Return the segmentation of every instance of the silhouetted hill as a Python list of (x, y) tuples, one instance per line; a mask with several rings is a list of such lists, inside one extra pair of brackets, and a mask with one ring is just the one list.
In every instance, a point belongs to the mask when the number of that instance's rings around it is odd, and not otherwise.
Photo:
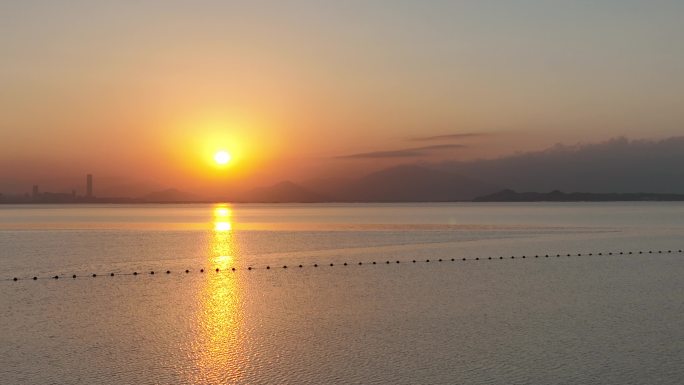
[(140, 197), (151, 194), (161, 193), (172, 189), (154, 182), (136, 180), (126, 181), (119, 178), (113, 178), (101, 177), (95, 176), (95, 194), (99, 196), (118, 197)]
[(496, 193), (475, 198), (474, 201), (479, 202), (571, 202), (594, 201), (600, 202), (611, 201), (684, 201), (684, 194), (665, 194), (643, 193), (566, 193), (556, 190), (547, 193), (529, 192), (518, 193), (513, 190), (507, 189)]
[(161, 191), (153, 192), (140, 198), (145, 201), (150, 202), (193, 202), (202, 201), (204, 199), (194, 194), (177, 190), (177, 189), (172, 188)]
[(313, 203), (330, 201), (330, 199), (323, 195), (306, 189), (296, 184), (289, 181), (285, 181), (268, 187), (261, 187), (253, 189), (242, 195), (240, 201), (246, 202), (263, 203)]
[(340, 191), (350, 185), (354, 179), (334, 177), (319, 177), (304, 181), (299, 183), (302, 187), (310, 191), (315, 192), (328, 197), (334, 197), (338, 195)]
[(470, 178), (446, 172), (413, 165), (405, 165), (390, 168), (372, 173), (352, 182), (348, 185), (341, 188), (332, 198), (341, 201), (376, 202), (407, 202), (458, 201), (471, 200), (477, 196), (497, 191), (499, 187)]

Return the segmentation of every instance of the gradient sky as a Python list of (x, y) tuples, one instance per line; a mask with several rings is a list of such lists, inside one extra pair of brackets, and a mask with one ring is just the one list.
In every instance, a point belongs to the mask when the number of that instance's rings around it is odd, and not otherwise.
[[(632, 138), (660, 138), (684, 134), (684, 44), (684, 1), (425, 1), (110, 1), (44, 1), (7, 1), (0, 3), (0, 177), (6, 186), (40, 184), (60, 188), (88, 172), (121, 184), (149, 182), (157, 185), (213, 192), (226, 184), (246, 186), (409, 162), (488, 157), (547, 147), (555, 143), (596, 142), (623, 135)], [(217, 169), (209, 162), (212, 152), (224, 147), (236, 158), (229, 169)]]

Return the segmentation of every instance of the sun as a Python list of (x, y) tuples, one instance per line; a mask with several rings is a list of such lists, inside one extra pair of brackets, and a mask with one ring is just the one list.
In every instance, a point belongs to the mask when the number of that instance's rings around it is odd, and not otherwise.
[(217, 164), (221, 165), (225, 165), (230, 162), (232, 157), (231, 156), (227, 151), (221, 150), (222, 151), (217, 151), (214, 155), (214, 160)]

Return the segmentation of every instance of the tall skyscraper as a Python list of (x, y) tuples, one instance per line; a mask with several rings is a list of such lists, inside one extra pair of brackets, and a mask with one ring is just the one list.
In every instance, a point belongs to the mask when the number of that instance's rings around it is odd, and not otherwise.
[(37, 198), (39, 194), (39, 189), (38, 185), (33, 185), (32, 194), (32, 196), (33, 198)]
[(88, 197), (92, 197), (93, 195), (93, 185), (92, 174), (87, 174), (87, 191), (86, 196)]

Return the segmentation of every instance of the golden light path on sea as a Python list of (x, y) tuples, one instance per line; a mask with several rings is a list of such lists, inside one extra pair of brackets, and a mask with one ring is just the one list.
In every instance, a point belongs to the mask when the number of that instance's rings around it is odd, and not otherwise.
[[(241, 335), (244, 325), (242, 302), (243, 292), (239, 274), (206, 274), (198, 292), (198, 306), (194, 322), (196, 330), (192, 351), (196, 364), (195, 371), (189, 374), (193, 382), (206, 383), (234, 382), (242, 377), (243, 368), (238, 365), (243, 354), (244, 342)], [(213, 269), (218, 268), (222, 270), (229, 269), (234, 262), (235, 242), (232, 226), (232, 211), (229, 205), (219, 204), (214, 206), (207, 268)]]

